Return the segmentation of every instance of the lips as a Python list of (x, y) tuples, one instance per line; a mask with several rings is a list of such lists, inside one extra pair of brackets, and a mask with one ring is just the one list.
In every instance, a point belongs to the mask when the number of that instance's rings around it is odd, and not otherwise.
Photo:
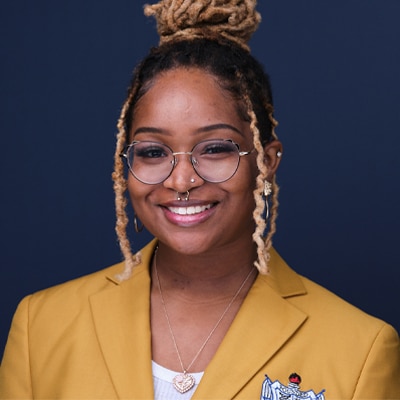
[(211, 208), (213, 204), (207, 204), (209, 205), (199, 206), (178, 207), (168, 207), (168, 210), (174, 214), (181, 215), (193, 215), (201, 213)]

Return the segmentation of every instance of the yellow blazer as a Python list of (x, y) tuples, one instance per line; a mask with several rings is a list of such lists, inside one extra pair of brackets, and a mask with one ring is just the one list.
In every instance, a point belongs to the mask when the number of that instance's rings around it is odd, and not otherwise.
[[(295, 372), (302, 377), (301, 390), (325, 391), (325, 400), (343, 399), (400, 399), (400, 367), (399, 338), (394, 329), (383, 322), (365, 314), (309, 280), (296, 274), (273, 250), (271, 257), (271, 275), (257, 278), (231, 327), (206, 371), (192, 399), (260, 399), (261, 389), (266, 374), (273, 381), (278, 380), (287, 386), (289, 374)], [(155, 244), (154, 240), (142, 250), (143, 261), (129, 280), (119, 283), (115, 276), (123, 267), (121, 263), (95, 273), (37, 293), (24, 299), (20, 304), (14, 318), (0, 371), (0, 399), (153, 399), (153, 389), (151, 359), (150, 294), (149, 265)]]

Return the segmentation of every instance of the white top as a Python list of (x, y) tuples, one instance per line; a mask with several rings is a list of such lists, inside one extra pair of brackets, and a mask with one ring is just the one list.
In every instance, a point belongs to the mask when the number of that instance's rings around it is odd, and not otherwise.
[(203, 376), (204, 372), (194, 373), (189, 373), (195, 380), (195, 385), (188, 391), (182, 394), (174, 388), (173, 383), (173, 378), (181, 373), (167, 369), (152, 361), (152, 370), (154, 386), (154, 400), (190, 400), (194, 393)]

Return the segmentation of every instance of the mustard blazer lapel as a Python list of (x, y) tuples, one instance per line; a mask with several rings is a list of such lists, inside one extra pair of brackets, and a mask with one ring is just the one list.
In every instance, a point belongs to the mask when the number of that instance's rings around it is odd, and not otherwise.
[[(308, 316), (287, 302), (286, 298), (307, 293), (299, 278), (273, 250), (271, 256), (272, 273), (268, 276), (258, 276), (232, 325), (214, 357), (192, 399), (200, 399), (233, 398), (294, 334)], [(109, 279), (115, 281), (115, 286), (91, 296), (90, 301), (98, 340), (115, 389), (119, 398), (142, 399), (153, 399), (153, 393), (150, 315), (150, 283), (149, 266), (156, 242), (154, 240), (142, 250), (142, 264), (136, 267), (131, 278), (119, 284), (111, 275)]]
[(136, 267), (130, 280), (119, 283), (113, 276), (108, 277), (115, 283), (114, 287), (91, 296), (90, 300), (97, 337), (112, 381), (119, 398), (126, 399), (153, 399), (153, 392), (150, 318), (150, 287), (149, 264), (154, 245), (153, 242), (143, 250), (143, 263)]
[[(285, 298), (306, 293), (304, 286), (298, 276), (285, 263), (276, 252), (272, 250), (271, 257), (272, 274), (268, 276), (259, 275), (250, 291), (232, 325), (212, 361), (207, 368), (202, 380), (192, 399), (232, 399), (251, 379), (279, 350), (295, 333), (307, 318), (307, 315), (300, 311), (289, 303)], [(262, 382), (260, 380), (260, 391)]]

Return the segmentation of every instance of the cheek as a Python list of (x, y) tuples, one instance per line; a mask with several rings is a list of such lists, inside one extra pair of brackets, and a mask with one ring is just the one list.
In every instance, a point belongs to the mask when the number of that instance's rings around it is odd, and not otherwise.
[(229, 198), (230, 206), (235, 208), (239, 207), (239, 209), (246, 213), (252, 214), (255, 207), (255, 202), (253, 193), (256, 186), (256, 179), (258, 172), (255, 161), (250, 160), (246, 160), (239, 168), (234, 177), (230, 180), (226, 182), (226, 189), (230, 194)]
[(240, 190), (245, 190), (253, 192), (256, 186), (256, 178), (259, 172), (256, 163), (255, 156), (246, 160), (241, 160), (241, 164), (240, 164), (237, 172), (236, 173), (237, 179), (236, 184)]
[(148, 189), (147, 185), (144, 184), (140, 182), (136, 179), (130, 174), (129, 174), (127, 182), (127, 188), (132, 205), (136, 210), (140, 205), (140, 200), (144, 198), (149, 190)]

